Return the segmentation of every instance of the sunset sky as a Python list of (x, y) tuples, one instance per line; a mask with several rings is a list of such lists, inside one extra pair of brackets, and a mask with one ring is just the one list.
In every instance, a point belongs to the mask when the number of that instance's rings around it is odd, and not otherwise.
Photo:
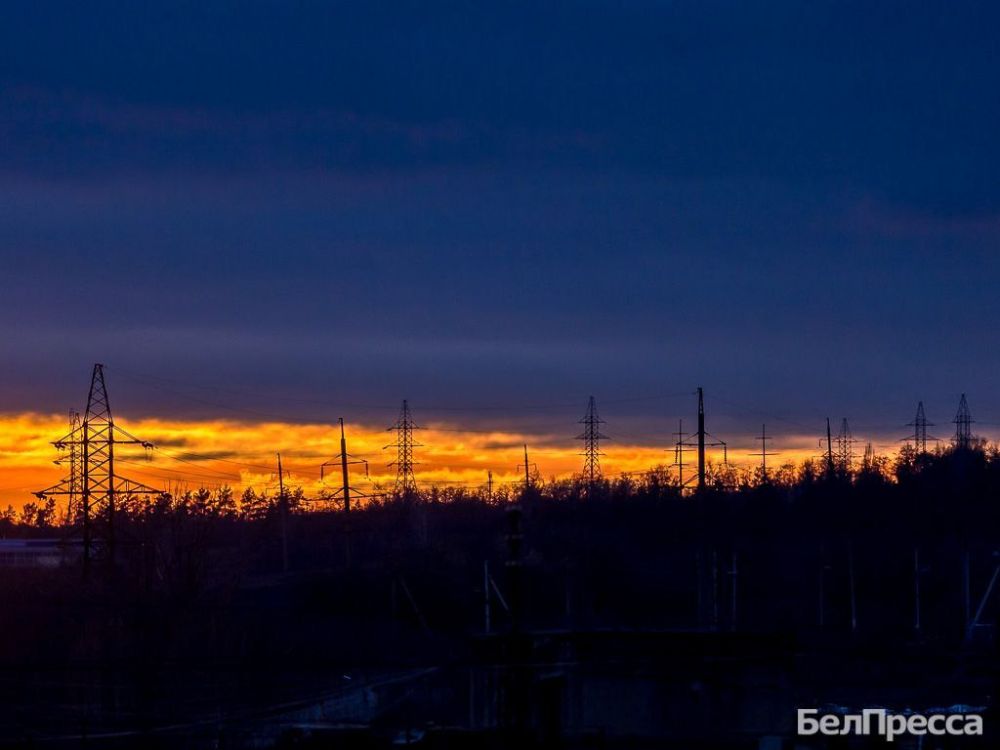
[[(129, 446), (118, 449), (117, 472), (149, 486), (174, 491), (226, 485), (238, 490), (250, 486), (273, 495), (277, 488), (276, 452), (281, 452), (287, 485), (300, 486), (311, 496), (341, 487), (339, 463), (321, 479), (319, 466), (339, 453), (339, 434), (332, 425), (224, 420), (180, 421), (145, 419), (127, 422), (128, 431), (155, 444), (153, 451)], [(472, 432), (437, 422), (417, 432), (417, 478), (421, 486), (480, 488), (485, 485), (490, 471), (497, 488), (523, 481), (523, 441), (529, 441), (529, 460), (543, 479), (564, 478), (580, 471), (580, 443), (570, 434), (534, 434), (480, 430)], [(31, 498), (27, 493), (56, 484), (67, 471), (51, 462), (61, 455), (50, 443), (67, 432), (66, 417), (25, 414), (0, 417), (0, 467), (6, 482), (0, 489), (0, 502), (18, 507)], [(383, 450), (395, 437), (378, 425), (349, 425), (349, 453), (370, 463), (367, 474), (363, 465), (351, 466), (352, 486), (365, 493), (392, 488), (395, 473), (387, 464), (396, 457), (392, 449)], [(633, 435), (607, 443), (601, 462), (609, 477), (674, 463), (674, 455), (665, 433), (661, 445), (653, 435)], [(818, 436), (784, 435), (780, 447), (769, 441), (769, 466), (819, 455)], [(758, 465), (760, 459), (750, 454), (760, 448), (737, 438), (727, 458), (740, 468)], [(693, 476), (694, 451), (685, 453), (685, 478)], [(721, 448), (709, 451), (709, 461), (722, 462)], [(879, 446), (893, 451), (897, 446)]]
[(425, 479), (469, 483), (513, 477), (521, 442), (530, 442), (543, 475), (565, 475), (578, 464), (577, 421), (594, 394), (610, 436), (606, 465), (613, 474), (666, 460), (679, 417), (694, 427), (696, 386), (706, 387), (712, 432), (730, 441), (735, 459), (746, 464), (764, 421), (782, 458), (814, 454), (826, 417), (849, 417), (856, 438), (894, 448), (922, 398), (939, 437), (948, 438), (959, 395), (967, 392), (978, 434), (1000, 433), (1000, 347), (996, 346), (1000, 271), (1000, 49), (995, 40), (1000, 8), (988, 3), (665, 2), (349, 3), (282, 2), (76, 3), (41, 1), (6, 8), (0, 45), (0, 503), (25, 501), (25, 489), (59, 478), (50, 441), (64, 434), (67, 410), (83, 410), (92, 364), (106, 363), (113, 407), (128, 428), (174, 452), (225, 454), (226, 461), (180, 463), (161, 451), (127, 469), (149, 481), (265, 482), (278, 449), (302, 483), (314, 481), (323, 458), (337, 453), (335, 419), (346, 417), (354, 446), (384, 475), (386, 428), (408, 397), (421, 424)]

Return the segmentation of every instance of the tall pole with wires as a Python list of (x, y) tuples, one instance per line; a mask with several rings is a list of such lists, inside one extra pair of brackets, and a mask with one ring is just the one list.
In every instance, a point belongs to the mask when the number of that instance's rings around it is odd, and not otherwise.
[(537, 464), (529, 461), (529, 456), (527, 444), (523, 444), (524, 460), (523, 464), (519, 464), (516, 468), (519, 472), (523, 467), (524, 475), (524, 494), (527, 495), (533, 489), (534, 485), (532, 478), (532, 470), (538, 475), (538, 468)]
[(352, 492), (355, 497), (368, 497), (368, 495), (350, 486), (349, 475), (349, 465), (363, 464), (365, 468), (365, 474), (368, 475), (368, 462), (364, 459), (355, 458), (348, 453), (347, 448), (344, 419), (340, 416), (339, 420), (340, 432), (340, 453), (333, 459), (320, 465), (320, 480), (324, 479), (326, 466), (339, 465), (341, 469), (342, 484), (340, 489), (333, 493), (333, 497), (340, 495), (343, 500), (343, 508), (345, 513), (350, 513)]
[(590, 396), (587, 411), (584, 417), (578, 422), (584, 426), (583, 432), (576, 438), (584, 442), (582, 477), (587, 486), (588, 497), (592, 498), (601, 479), (600, 456), (604, 454), (600, 450), (600, 440), (609, 438), (600, 432), (600, 426), (603, 422), (598, 415), (594, 396)]
[(414, 471), (414, 448), (422, 446), (414, 442), (413, 431), (420, 428), (412, 419), (407, 400), (404, 399), (398, 419), (388, 430), (396, 432), (396, 441), (384, 448), (396, 448), (396, 460), (389, 464), (389, 468), (396, 467), (396, 476), (394, 492), (400, 498), (411, 498), (417, 495), (417, 488)]
[(697, 435), (697, 447), (698, 473), (697, 488), (699, 492), (704, 491), (706, 485), (705, 470), (705, 416), (703, 390), (701, 386), (697, 388), (698, 401), (697, 424), (698, 424)]
[(284, 485), (284, 475), (280, 452), (277, 455), (277, 462), (279, 489), (279, 497), (278, 502), (279, 518), (281, 537), (282, 565), (283, 571), (287, 573), (289, 569), (288, 540), (288, 526), (289, 504)]
[[(723, 463), (728, 465), (728, 447), (726, 442), (706, 431), (706, 422), (703, 387), (697, 388), (698, 403), (697, 457), (698, 461), (697, 487), (699, 492), (704, 491), (706, 487), (706, 447), (721, 447), (723, 451)], [(712, 442), (707, 442), (706, 438), (711, 438)]]
[(755, 439), (761, 442), (761, 447), (760, 452), (749, 454), (753, 456), (760, 456), (761, 460), (761, 479), (763, 484), (767, 484), (769, 481), (767, 465), (767, 457), (772, 456), (777, 454), (767, 449), (767, 442), (774, 439), (766, 434), (766, 425), (762, 425), (761, 435)]
[(678, 468), (679, 474), (679, 481), (682, 488), (686, 485), (683, 475), (684, 460), (683, 455), (686, 450), (697, 450), (697, 474), (691, 478), (697, 481), (697, 491), (701, 492), (705, 490), (707, 482), (706, 447), (721, 447), (723, 451), (723, 463), (728, 464), (728, 447), (726, 442), (714, 436), (706, 430), (706, 421), (703, 388), (698, 387), (696, 392), (698, 397), (697, 430), (694, 436), (694, 442), (691, 442), (691, 437), (683, 432), (683, 422), (679, 422), (679, 430), (675, 434), (677, 438), (675, 445), (675, 464)]
[(82, 560), (84, 576), (88, 575), (94, 556), (103, 557), (110, 565), (114, 565), (116, 549), (116, 515), (121, 501), (140, 495), (159, 495), (161, 491), (117, 474), (115, 466), (115, 446), (137, 445), (148, 451), (154, 447), (148, 441), (140, 440), (115, 424), (111, 408), (102, 364), (96, 363), (93, 368), (86, 409), (82, 420), (67, 436), (53, 443), (57, 449), (75, 451), (77, 471), (75, 478), (71, 467), (71, 475), (59, 483), (35, 494), (42, 499), (59, 495), (77, 498), (82, 544)]

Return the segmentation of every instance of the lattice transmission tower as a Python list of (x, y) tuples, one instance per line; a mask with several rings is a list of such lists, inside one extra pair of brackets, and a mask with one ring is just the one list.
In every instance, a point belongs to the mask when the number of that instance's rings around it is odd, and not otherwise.
[(928, 421), (925, 415), (924, 406), (922, 400), (918, 404), (915, 418), (912, 422), (905, 425), (913, 428), (913, 434), (902, 440), (911, 441), (917, 454), (920, 455), (927, 453), (927, 443), (928, 439), (937, 440), (932, 436), (928, 437), (927, 428), (934, 425)]
[(396, 467), (396, 478), (393, 492), (399, 497), (410, 497), (416, 495), (417, 489), (414, 471), (414, 466), (418, 463), (414, 461), (414, 448), (423, 446), (414, 442), (413, 431), (421, 428), (415, 424), (409, 410), (408, 401), (404, 399), (398, 419), (387, 431), (396, 431), (396, 441), (388, 445), (383, 449), (395, 448), (397, 455), (396, 460), (388, 464), (389, 468)]
[(850, 430), (846, 416), (842, 420), (840, 430), (836, 439), (836, 448), (834, 456), (834, 460), (837, 470), (844, 474), (848, 474), (852, 471), (854, 462), (854, 454), (853, 447), (855, 442)]
[(592, 494), (602, 476), (600, 464), (600, 458), (603, 454), (600, 449), (600, 440), (609, 438), (600, 432), (600, 425), (604, 423), (599, 417), (596, 406), (595, 398), (590, 395), (587, 411), (584, 417), (578, 421), (584, 426), (583, 432), (576, 438), (584, 442), (582, 477), (588, 488), (588, 494)]
[(964, 450), (971, 448), (972, 439), (971, 426), (973, 422), (966, 398), (966, 394), (962, 393), (957, 413), (953, 421), (956, 426), (956, 430), (954, 440), (955, 447)]
[[(63, 448), (65, 455), (53, 463), (57, 465), (67, 464), (69, 468), (69, 475), (59, 484), (63, 484), (66, 490), (67, 504), (65, 514), (64, 526), (70, 527), (78, 520), (79, 508), (82, 486), (82, 454), (81, 447), (78, 443), (74, 442)], [(77, 434), (80, 428), (81, 421), (79, 412), (75, 410), (69, 410), (69, 435)]]
[(82, 544), (82, 559), (85, 576), (88, 572), (93, 557), (104, 557), (110, 564), (114, 562), (116, 538), (116, 517), (122, 502), (140, 496), (159, 495), (162, 491), (120, 475), (115, 469), (115, 447), (125, 445), (138, 445), (148, 451), (153, 448), (152, 443), (137, 438), (114, 423), (104, 375), (104, 365), (94, 364), (86, 410), (81, 421), (71, 419), (71, 432), (53, 444), (57, 449), (69, 451), (70, 475), (54, 486), (35, 493), (41, 499), (56, 496), (67, 496), (77, 507), (71, 518), (78, 521)]

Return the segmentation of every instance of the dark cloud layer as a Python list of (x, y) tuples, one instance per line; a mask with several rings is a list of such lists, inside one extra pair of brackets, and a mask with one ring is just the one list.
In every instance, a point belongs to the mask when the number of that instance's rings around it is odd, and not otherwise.
[[(8, 9), (0, 34), (0, 251), (4, 266), (0, 408), (56, 409), (95, 358), (134, 372), (307, 399), (270, 403), (238, 393), (197, 399), (198, 389), (135, 389), (128, 407), (141, 411), (234, 409), (307, 413), (310, 398), (379, 405), (407, 395), (433, 403), (563, 402), (571, 395), (675, 392), (700, 383), (776, 413), (812, 419), (830, 409), (902, 421), (916, 398), (937, 399), (943, 412), (957, 391), (979, 392), (983, 411), (1000, 412), (993, 386), (1000, 198), (998, 10), (988, 3), (343, 3), (271, 2), (149, 4), (39, 2)], [(638, 401), (618, 410), (635, 413), (653, 408)]]

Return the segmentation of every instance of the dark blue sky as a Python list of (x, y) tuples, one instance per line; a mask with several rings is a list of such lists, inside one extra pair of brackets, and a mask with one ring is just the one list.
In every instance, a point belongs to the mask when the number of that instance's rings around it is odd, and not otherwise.
[[(522, 412), (448, 412), (436, 406), (565, 404), (596, 395), (608, 418), (677, 416), (689, 403), (664, 397), (701, 386), (728, 400), (716, 408), (751, 430), (764, 415), (810, 426), (823, 415), (848, 416), (863, 430), (891, 433), (923, 398), (936, 422), (949, 421), (964, 390), (983, 429), (1000, 420), (998, 322), (1000, 167), (1000, 11), (991, 3), (616, 2), (386, 3), (243, 2), (207, 3), (24, 3), (7, 9), (0, 30), (0, 258), (3, 262), (0, 409), (58, 411), (81, 403), (91, 361), (105, 360), (129, 413), (220, 414), (214, 403), (271, 413), (309, 415), (322, 400), (322, 417), (408, 398), (436, 415), (479, 422)], [(201, 384), (230, 388), (205, 399)]]

